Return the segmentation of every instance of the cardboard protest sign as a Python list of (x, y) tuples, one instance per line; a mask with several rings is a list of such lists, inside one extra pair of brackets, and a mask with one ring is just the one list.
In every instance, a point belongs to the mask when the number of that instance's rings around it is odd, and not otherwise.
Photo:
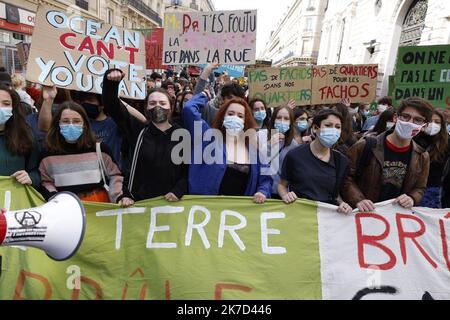
[(55, 85), (62, 88), (87, 92), (101, 93), (104, 73), (111, 68), (121, 69), (125, 74), (125, 79), (120, 83), (119, 93), (122, 97), (134, 99), (145, 99), (146, 94), (145, 71), (145, 53), (144, 38), (140, 32), (127, 30), (122, 28), (87, 19), (81, 16), (69, 16), (64, 12), (49, 6), (40, 6), (36, 16), (36, 22), (27, 69), (27, 80), (45, 85)]
[(429, 46), (403, 47), (399, 49), (394, 86), (394, 104), (399, 105), (402, 100), (411, 97), (419, 97), (429, 101), (434, 107), (439, 108), (450, 107), (450, 45), (439, 45), (437, 46)]
[(163, 69), (168, 68), (162, 64), (163, 50), (163, 46), (164, 28), (156, 28), (154, 29), (147, 29), (141, 30), (145, 36), (146, 61), (146, 70)]
[(376, 100), (378, 72), (378, 65), (324, 65), (322, 66), (313, 66), (313, 71), (312, 92), (313, 92), (311, 104), (331, 104), (340, 102), (343, 99), (348, 99), (353, 103), (371, 103)]
[(268, 107), (276, 107), (287, 104), (291, 100), (295, 100), (297, 105), (301, 106), (310, 104), (312, 96), (311, 88), (312, 74), (312, 69), (309, 67), (294, 67), (292, 68), (276, 68), (250, 69), (248, 73), (249, 93), (249, 98), (252, 99), (256, 98), (263, 99), (266, 103)]
[(256, 52), (256, 37), (257, 15), (256, 10), (250, 10), (244, 11), (239, 11), (190, 12), (182, 13), (166, 13), (165, 15), (163, 63), (167, 65), (197, 65), (211, 63), (242, 65), (254, 64)]

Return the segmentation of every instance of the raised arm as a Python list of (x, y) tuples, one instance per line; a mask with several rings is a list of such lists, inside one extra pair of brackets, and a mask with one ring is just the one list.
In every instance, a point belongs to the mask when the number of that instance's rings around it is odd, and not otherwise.
[(130, 115), (125, 105), (121, 101), (118, 96), (119, 90), (119, 85), (125, 74), (121, 70), (115, 69), (110, 69), (104, 74), (102, 96), (105, 113), (113, 119), (119, 128), (123, 135), (127, 136), (131, 143), (134, 143), (140, 130), (144, 127), (143, 123)]
[(51, 87), (47, 86), (44, 86), (42, 91), (43, 101), (41, 108), (39, 112), (38, 123), (38, 128), (43, 131), (47, 132), (50, 128), (52, 119), (52, 108), (54, 100), (57, 94), (57, 89), (55, 86)]

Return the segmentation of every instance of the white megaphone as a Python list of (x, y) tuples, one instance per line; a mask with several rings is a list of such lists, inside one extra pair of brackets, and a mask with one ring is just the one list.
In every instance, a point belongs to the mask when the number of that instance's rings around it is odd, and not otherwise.
[(47, 203), (38, 207), (15, 211), (10, 211), (0, 215), (0, 245), (5, 246), (28, 246), (38, 248), (44, 250), (50, 258), (59, 261), (67, 260), (74, 255), (80, 246), (84, 236), (85, 230), (85, 211), (83, 205), (77, 196), (70, 192), (61, 192), (52, 197)]

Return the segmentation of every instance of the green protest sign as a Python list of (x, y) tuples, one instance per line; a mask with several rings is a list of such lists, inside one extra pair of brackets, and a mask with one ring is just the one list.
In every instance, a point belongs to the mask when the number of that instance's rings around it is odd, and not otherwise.
[[(300, 202), (293, 206), (286, 206), (280, 201), (270, 201), (262, 206), (254, 205), (251, 198), (199, 197), (190, 197), (171, 205), (163, 199), (156, 199), (138, 203), (133, 208), (123, 209), (111, 204), (85, 203), (87, 220), (85, 238), (77, 254), (69, 260), (60, 263), (50, 260), (43, 251), (32, 248), (24, 250), (6, 247), (0, 248), (2, 259), (0, 282), (0, 299), (218, 299), (321, 299), (320, 263), (317, 230), (316, 204), (312, 202)], [(23, 187), (3, 177), (0, 181), (0, 204), (5, 197), (10, 197), (12, 210), (19, 208), (28, 208), (40, 205), (44, 202), (33, 189)]]
[(411, 97), (419, 97), (428, 100), (435, 108), (443, 108), (450, 107), (450, 45), (438, 45), (436, 46), (425, 46), (405, 47), (399, 48), (394, 86), (394, 104), (397, 105), (404, 99)]

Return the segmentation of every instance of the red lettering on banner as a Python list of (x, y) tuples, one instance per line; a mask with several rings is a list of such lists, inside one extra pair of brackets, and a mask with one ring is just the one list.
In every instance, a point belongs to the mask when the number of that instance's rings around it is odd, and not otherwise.
[(165, 296), (166, 300), (170, 300), (171, 298), (171, 292), (170, 285), (170, 281), (166, 280), (165, 285)]
[[(439, 220), (440, 226), (440, 233), (442, 242), (444, 259), (445, 259), (448, 270), (450, 271), (450, 260), (448, 246), (446, 232), (445, 227), (445, 223), (443, 219), (441, 219)], [(443, 218), (447, 219), (450, 219), (450, 213), (449, 213)]]
[(26, 279), (29, 278), (34, 279), (40, 281), (43, 286), (45, 290), (43, 300), (48, 300), (51, 298), (52, 294), (52, 288), (48, 279), (38, 274), (33, 273), (25, 271), (26, 270), (21, 270), (19, 274), (19, 277), (17, 282), (13, 299), (16, 300), (26, 300), (26, 298), (22, 297), (22, 293), (25, 283)]
[[(368, 269), (374, 266), (378, 267), (382, 270), (388, 270), (392, 269), (395, 265), (397, 260), (395, 254), (388, 247), (378, 242), (385, 239), (388, 237), (390, 230), (390, 226), (388, 222), (385, 218), (380, 215), (372, 213), (360, 213), (355, 216), (356, 222), (357, 234), (358, 252), (358, 256), (360, 267)], [(389, 261), (385, 263), (380, 265), (372, 263), (366, 263), (365, 256), (364, 245), (370, 245), (374, 247), (378, 248), (385, 252), (389, 257)], [(364, 235), (362, 231), (362, 225), (361, 223), (362, 219), (375, 219), (381, 221), (385, 224), (385, 231), (381, 235), (375, 236)]]
[[(139, 298), (141, 300), (145, 300), (146, 293), (148, 289), (148, 284), (143, 284), (140, 291)], [(139, 273), (140, 277), (143, 278), (144, 278), (144, 274), (140, 267), (139, 267), (129, 276), (132, 278), (137, 274)], [(127, 295), (128, 289), (128, 281), (127, 284), (126, 282), (122, 291), (122, 300), (125, 300)]]
[[(426, 233), (426, 227), (423, 221), (417, 217), (413, 215), (396, 214), (396, 219), (401, 252), (404, 264), (406, 265), (407, 261), (407, 257), (405, 241), (406, 238), (410, 238), (415, 245), (430, 264), (432, 266), (436, 269), (438, 267), (437, 265), (426, 252), (416, 239), (416, 238), (420, 237)], [(403, 225), (402, 220), (411, 220), (417, 222), (420, 226), (420, 230), (413, 232), (405, 232)]]
[(76, 39), (76, 34), (74, 33), (65, 33), (60, 36), (60, 43), (65, 47), (69, 49), (75, 49), (75, 46), (71, 45), (70, 45), (66, 42), (67, 38), (71, 37), (75, 37)]
[(222, 291), (225, 290), (237, 290), (245, 292), (249, 292), (252, 291), (252, 288), (240, 285), (234, 284), (232, 284), (218, 283), (215, 288), (215, 300), (222, 300)]
[(130, 47), (125, 47), (124, 49), (129, 52), (130, 59), (129, 60), (130, 64), (134, 64), (135, 62), (135, 53), (139, 51), (139, 49)]
[[(88, 285), (89, 285), (95, 289), (95, 293), (96, 295), (94, 300), (102, 300), (103, 298), (102, 290), (99, 284), (95, 281), (87, 277), (83, 276), (81, 276), (80, 279), (80, 283), (82, 282)], [(78, 300), (79, 298), (80, 289), (74, 288), (72, 292), (72, 300)]]

